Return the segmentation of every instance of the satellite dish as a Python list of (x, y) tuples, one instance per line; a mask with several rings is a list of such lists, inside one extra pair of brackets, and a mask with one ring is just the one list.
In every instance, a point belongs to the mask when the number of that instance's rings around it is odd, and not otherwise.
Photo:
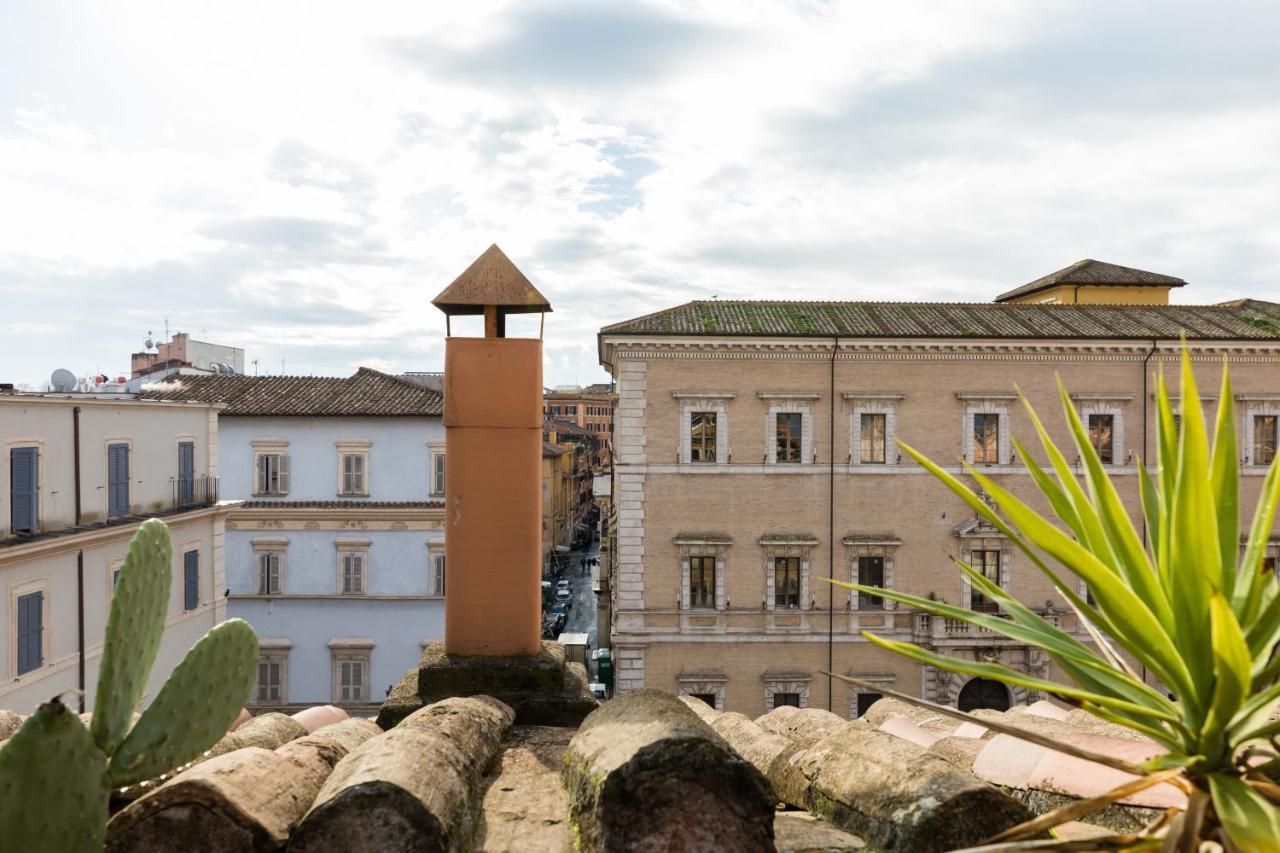
[(69, 392), (75, 389), (77, 382), (75, 375), (70, 371), (63, 368), (59, 368), (52, 373), (50, 382), (53, 390), (57, 392)]

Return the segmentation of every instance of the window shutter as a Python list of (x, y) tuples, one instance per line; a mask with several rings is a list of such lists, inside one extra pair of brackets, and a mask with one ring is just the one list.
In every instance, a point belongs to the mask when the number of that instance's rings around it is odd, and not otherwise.
[(122, 444), (108, 445), (108, 515), (113, 516), (129, 514), (129, 470), (128, 445)]
[(278, 455), (278, 481), (277, 490), (279, 494), (284, 495), (289, 493), (289, 457), (286, 453)]
[(11, 530), (16, 533), (25, 533), (34, 532), (38, 525), (38, 449), (33, 447), (11, 449)]
[(199, 551), (193, 550), (184, 553), (184, 610), (195, 610), (199, 603)]
[(42, 633), (43, 629), (43, 591), (28, 594), (18, 598), (18, 675), (40, 668), (43, 663)]
[(265, 455), (258, 455), (256, 459), (256, 493), (261, 494), (266, 493), (268, 488), (267, 475), (267, 463)]

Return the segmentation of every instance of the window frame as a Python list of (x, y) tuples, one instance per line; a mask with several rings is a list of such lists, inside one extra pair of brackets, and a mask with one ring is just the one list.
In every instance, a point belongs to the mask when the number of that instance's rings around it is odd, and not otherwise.
[[(0, 518), (0, 531), (6, 531), (11, 535), (32, 535), (43, 530), (42, 519), (45, 471), (44, 439), (35, 438), (13, 438), (3, 444), (3, 455), (0, 459), (4, 477), (3, 499), (8, 504), (3, 507), (3, 514)], [(32, 527), (19, 530), (13, 524), (15, 506), (13, 486), (13, 450), (34, 450), (35, 474), (32, 513)]]
[[(716, 609), (717, 605), (716, 587), (717, 581), (717, 559), (714, 555), (704, 554), (695, 554), (688, 557), (688, 609)], [(695, 562), (699, 580), (695, 587)], [(706, 578), (709, 569), (711, 578)]]
[[(1261, 466), (1270, 466), (1276, 457), (1277, 453), (1277, 441), (1280, 437), (1280, 414), (1267, 412), (1250, 413), (1252, 438), (1250, 445), (1250, 458), (1251, 464)], [(1270, 442), (1269, 455), (1265, 455), (1265, 458), (1260, 458), (1259, 449), (1262, 438), (1259, 434), (1259, 421), (1270, 421)]]
[[(344, 497), (364, 498), (371, 496), (371, 453), (372, 441), (361, 438), (343, 438), (335, 442), (337, 457), (337, 496)], [(351, 463), (351, 471), (347, 471), (349, 459)], [(360, 483), (354, 482), (358, 475)], [(354, 471), (359, 466), (359, 472)], [(359, 460), (359, 465), (354, 464)]]
[(767, 713), (780, 706), (776, 704), (776, 696), (796, 695), (798, 702), (794, 707), (808, 708), (811, 700), (811, 675), (806, 672), (783, 672), (766, 670), (761, 677), (764, 687), (765, 711)]
[[(182, 612), (188, 613), (199, 609), (201, 602), (200, 590), (201, 572), (200, 547), (184, 547), (180, 550), (183, 584)], [(194, 555), (194, 585), (189, 571), (191, 567), (189, 558)], [(194, 588), (194, 602), (191, 601)]]
[[(289, 660), (292, 643), (286, 639), (263, 638), (260, 642), (254, 684), (248, 704), (256, 706), (288, 705), (288, 678)], [(260, 668), (263, 664), (276, 665), (279, 673), (277, 689), (278, 697), (273, 700), (269, 697), (265, 700), (260, 698)]]
[[(51, 576), (41, 576), (10, 586), (10, 640), (9, 669), (15, 681), (35, 673), (39, 673), (51, 666)], [(41, 595), (40, 604), (40, 626), (39, 649), (40, 661), (38, 665), (21, 671), (19, 650), (22, 639), (21, 634), (20, 601), (30, 595)]]
[[(886, 565), (887, 557), (882, 554), (860, 554), (854, 557), (856, 568), (858, 583), (864, 585), (871, 585), (885, 588)], [(856, 609), (860, 611), (875, 610), (884, 610), (885, 599), (881, 596), (877, 596), (857, 591)], [(863, 576), (863, 561), (879, 561), (879, 583), (873, 583)]]
[(443, 441), (433, 441), (427, 443), (429, 460), (429, 495), (434, 498), (442, 498), (446, 495), (447, 475), (447, 460)]
[[(985, 577), (998, 585), (1002, 574), (1003, 553), (1000, 548), (982, 547), (970, 549), (966, 564)], [(978, 612), (989, 613), (998, 613), (1000, 609), (998, 602), (987, 598), (984, 594), (973, 588), (971, 583), (969, 591), (968, 609)], [(979, 555), (984, 555), (981, 565), (975, 564), (974, 560)], [(987, 562), (987, 556), (994, 557), (994, 563)], [(995, 572), (993, 578), (987, 569), (991, 569)]]
[[(336, 560), (336, 591), (338, 595), (359, 597), (369, 594), (370, 560), (370, 546), (366, 544), (346, 544), (339, 542), (335, 546)], [(348, 575), (358, 581), (358, 588), (348, 588)]]
[[(286, 566), (289, 540), (284, 537), (258, 537), (251, 540), (251, 544), (254, 554), (254, 594), (263, 597), (274, 597), (286, 594)], [(276, 561), (277, 590), (273, 592), (268, 589), (264, 591), (262, 586), (263, 574), (263, 566), (262, 562), (264, 557), (274, 557)]]
[[(690, 436), (690, 464), (715, 464), (717, 460), (717, 440), (718, 412), (713, 411), (692, 411), (688, 413), (689, 421), (688, 428)], [(708, 439), (707, 419), (710, 419), (709, 441)]]
[[(288, 496), (290, 489), (290, 463), (287, 440), (281, 439), (256, 439), (251, 441), (253, 452), (253, 471), (252, 494), (256, 497), (279, 497)], [(268, 459), (275, 459), (273, 463)]]
[(789, 411), (773, 411), (774, 431), (772, 450), (772, 461), (776, 464), (802, 464), (804, 460), (805, 430), (805, 413)]
[[(801, 609), (803, 605), (801, 597), (802, 558), (797, 555), (776, 555), (772, 557), (773, 581), (773, 599), (774, 609), (795, 610)], [(779, 589), (780, 576), (779, 572), (780, 568), (785, 570), (787, 585), (794, 583), (794, 591)], [(794, 595), (794, 603), (786, 602)]]
[[(128, 437), (109, 437), (104, 440), (104, 446), (106, 473), (104, 480), (107, 502), (106, 515), (108, 519), (131, 515), (132, 439)], [(112, 482), (112, 455), (123, 452), (123, 481)], [(123, 504), (117, 502), (116, 491), (122, 492)]]
[[(891, 534), (870, 533), (868, 534), (852, 534), (843, 538), (842, 542), (846, 548), (846, 564), (850, 582), (857, 583), (859, 579), (860, 560), (865, 557), (880, 558), (883, 562), (883, 582), (881, 586), (886, 589), (895, 589), (896, 552), (902, 544), (902, 540)], [(880, 606), (872, 608), (862, 606), (862, 593), (849, 589), (847, 605), (848, 609), (855, 612), (869, 611), (874, 613), (895, 610), (896, 602), (882, 598)]]
[[(673, 391), (672, 396), (678, 403), (677, 409), (678, 413), (677, 433), (679, 440), (677, 459), (680, 464), (706, 466), (729, 464), (732, 460), (730, 445), (730, 422), (728, 414), (728, 402), (736, 397), (733, 391)], [(694, 412), (711, 413), (716, 416), (715, 461), (692, 461), (692, 416)]]
[[(1009, 465), (1012, 451), (1008, 406), (1005, 401), (1016, 398), (1016, 394), (992, 393), (994, 394), (958, 392), (956, 396), (965, 402), (962, 439), (965, 459), (973, 464), (988, 467)], [(976, 415), (996, 415), (995, 459), (990, 461), (978, 461), (976, 449)]]
[[(331, 702), (336, 705), (369, 704), (371, 700), (371, 660), (374, 643), (370, 640), (359, 638), (331, 640), (329, 644), (331, 656)], [(351, 698), (343, 698), (342, 668), (343, 664), (357, 664), (361, 666), (360, 696)]]

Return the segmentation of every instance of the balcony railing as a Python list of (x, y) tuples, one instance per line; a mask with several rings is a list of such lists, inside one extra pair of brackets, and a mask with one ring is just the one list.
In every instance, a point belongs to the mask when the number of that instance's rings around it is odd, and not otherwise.
[(171, 480), (171, 502), (170, 506), (174, 509), (188, 509), (214, 505), (218, 500), (219, 478), (214, 476), (202, 476), (190, 478), (179, 478)]

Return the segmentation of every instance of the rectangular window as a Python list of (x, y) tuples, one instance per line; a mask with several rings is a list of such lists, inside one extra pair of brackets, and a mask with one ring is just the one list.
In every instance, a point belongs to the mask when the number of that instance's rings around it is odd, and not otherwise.
[[(864, 585), (884, 587), (884, 556), (859, 556), (858, 561), (858, 582)], [(858, 593), (858, 609), (883, 609), (883, 598), (878, 596), (863, 592)]]
[(365, 474), (366, 470), (367, 455), (363, 453), (345, 453), (341, 455), (342, 485), (341, 494), (360, 496), (367, 494)]
[(16, 534), (34, 533), (38, 528), (38, 461), (38, 447), (19, 447), (10, 449), (10, 470), (11, 474), (10, 495), (11, 531)]
[(195, 446), (193, 442), (183, 442), (178, 443), (178, 497), (180, 506), (189, 506), (194, 502), (195, 468)]
[(860, 462), (870, 464), (886, 462), (886, 415), (882, 413), (861, 413), (860, 418)]
[(690, 607), (714, 607), (716, 603), (715, 598), (715, 556), (694, 556), (689, 558), (690, 570)]
[(800, 694), (795, 692), (775, 692), (773, 695), (773, 704), (775, 708), (785, 706), (800, 707)]
[(362, 702), (365, 698), (365, 682), (366, 662), (362, 660), (337, 660), (339, 689), (337, 699), (342, 702)]
[(278, 594), (280, 590), (280, 554), (276, 552), (262, 552), (258, 554), (259, 582), (258, 590), (259, 594)]
[(445, 495), (445, 488), (446, 458), (443, 452), (432, 453), (431, 459), (432, 461), (432, 494), (437, 495)]
[(1275, 460), (1277, 445), (1277, 423), (1278, 419), (1276, 415), (1255, 415), (1253, 419), (1253, 464), (1260, 465), (1269, 465)]
[(363, 594), (365, 590), (365, 554), (351, 552), (341, 552), (342, 566), (342, 594)]
[(874, 703), (884, 697), (879, 693), (858, 693), (857, 698), (856, 713), (859, 718), (863, 717)]
[(1276, 574), (1277, 564), (1277, 557), (1273, 555), (1263, 557), (1261, 568), (1261, 573), (1265, 575), (1271, 575), (1273, 578)]
[(698, 699), (714, 709), (716, 708), (716, 698), (715, 694), (707, 693), (700, 693), (698, 694), (688, 694), (693, 698)]
[(1114, 414), (1089, 414), (1088, 419), (1088, 433), (1090, 443), (1097, 454), (1102, 464), (1113, 464), (1114, 428)]
[(577, 409), (576, 405), (568, 405), (564, 407), (564, 413), (568, 415), (573, 415), (577, 413)]
[(716, 462), (716, 442), (717, 416), (715, 412), (692, 412), (690, 416), (690, 429), (691, 441), (690, 462)]
[(129, 448), (127, 444), (120, 443), (107, 445), (108, 477), (107, 491), (108, 495), (108, 515), (112, 517), (129, 514)]
[(774, 562), (774, 579), (775, 607), (782, 608), (794, 608), (800, 606), (800, 557), (775, 557)]
[(199, 550), (192, 550), (183, 553), (184, 579), (184, 610), (190, 611), (196, 609), (199, 604)]
[[(970, 565), (997, 586), (1000, 582), (1000, 550), (975, 550), (971, 552)], [(975, 611), (990, 612), (996, 612), (998, 608), (996, 602), (988, 599), (975, 589), (971, 588), (970, 593), (970, 608)]]
[(435, 555), (432, 560), (433, 564), (433, 594), (442, 596), (445, 595), (446, 569), (446, 560), (445, 555)]
[(776, 438), (775, 461), (781, 463), (801, 463), (802, 433), (803, 414), (799, 413), (778, 412), (776, 416), (775, 433)]
[(259, 660), (258, 666), (257, 683), (255, 693), (257, 704), (276, 704), (282, 702), (283, 663), (278, 660), (268, 659)]
[(286, 495), (289, 491), (289, 455), (278, 453), (264, 453), (257, 456), (256, 461), (256, 494), (265, 495)]
[(22, 675), (43, 666), (43, 621), (44, 595), (43, 591), (38, 591), (17, 597), (17, 674)]
[(973, 418), (973, 436), (974, 464), (997, 464), (999, 460), (999, 413), (974, 413)]

